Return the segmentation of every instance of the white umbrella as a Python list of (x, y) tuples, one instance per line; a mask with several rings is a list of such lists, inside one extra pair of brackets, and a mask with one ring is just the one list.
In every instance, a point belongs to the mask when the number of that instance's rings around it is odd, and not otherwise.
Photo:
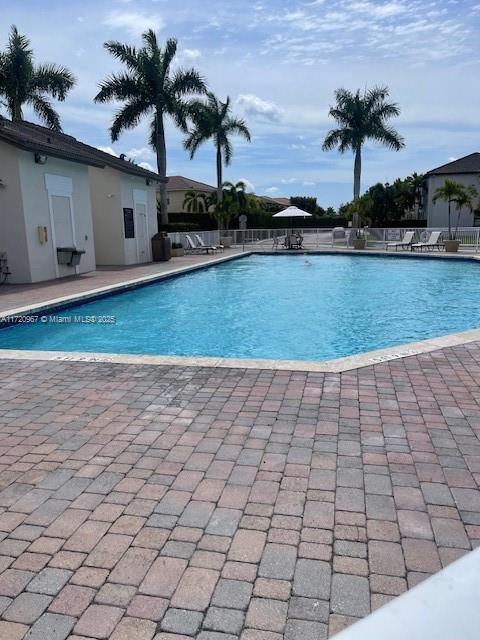
[[(273, 215), (272, 217), (279, 218), (288, 218), (292, 219), (295, 218), (299, 218), (312, 217), (312, 214), (302, 210), (295, 206), (290, 206), (285, 209)], [(290, 226), (293, 227), (293, 223), (291, 219), (291, 222)]]

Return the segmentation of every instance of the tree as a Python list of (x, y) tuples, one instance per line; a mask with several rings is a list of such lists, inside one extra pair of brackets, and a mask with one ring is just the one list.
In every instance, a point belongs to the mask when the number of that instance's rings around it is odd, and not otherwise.
[(182, 206), (190, 213), (203, 213), (208, 210), (208, 206), (207, 201), (208, 195), (204, 193), (193, 190), (186, 190), (185, 197)]
[(220, 229), (224, 227), (228, 231), (230, 221), (232, 217), (237, 217), (241, 212), (246, 210), (247, 206), (252, 203), (246, 192), (246, 186), (244, 182), (240, 181), (236, 183), (226, 182), (222, 183), (222, 196), (219, 201), (217, 192), (213, 192), (208, 199), (209, 208), (213, 207), (212, 215), (217, 222)]
[(35, 65), (33, 52), (28, 38), (18, 32), (17, 28), (13, 25), (10, 31), (7, 48), (4, 52), (0, 53), (0, 96), (9, 116), (13, 120), (23, 120), (23, 109), (24, 105), (32, 106), (34, 112), (47, 127), (56, 131), (61, 131), (60, 118), (48, 98), (48, 95), (60, 101), (64, 101), (68, 92), (75, 85), (75, 78), (66, 67), (52, 64)]
[(458, 204), (458, 201), (464, 201), (466, 193), (465, 186), (451, 179), (445, 179), (443, 186), (436, 189), (433, 196), (433, 203), (436, 203), (440, 199), (448, 204), (448, 233), (450, 241), (456, 238), (452, 235), (451, 220), (451, 207), (453, 203)]
[[(330, 130), (325, 138), (322, 149), (331, 150), (337, 147), (342, 154), (349, 150), (353, 152), (355, 157), (354, 166), (354, 185), (353, 192), (355, 201), (360, 194), (362, 148), (367, 139), (379, 142), (388, 148), (398, 151), (405, 146), (404, 141), (397, 131), (388, 124), (388, 119), (400, 115), (400, 108), (396, 103), (388, 102), (389, 91), (388, 87), (375, 87), (361, 93), (359, 89), (354, 93), (344, 89), (338, 89), (335, 93), (336, 105), (329, 110), (329, 115), (338, 123), (339, 128)], [(356, 227), (356, 219), (354, 215), (353, 226)]]
[(296, 206), (306, 212), (313, 214), (317, 213), (318, 206), (316, 197), (298, 196), (294, 196), (290, 198), (290, 202), (292, 206)]
[[(177, 39), (169, 38), (163, 48), (159, 46), (155, 33), (150, 29), (142, 34), (143, 45), (140, 49), (115, 41), (106, 42), (104, 46), (112, 55), (126, 66), (126, 72), (113, 74), (100, 83), (100, 89), (95, 98), (96, 102), (105, 103), (114, 100), (125, 103), (115, 114), (110, 130), (112, 142), (116, 141), (124, 130), (136, 127), (144, 116), (150, 116), (150, 143), (156, 151), (158, 174), (165, 179), (167, 167), (166, 145), (164, 124), (165, 116), (170, 116), (176, 125), (185, 131), (188, 107), (185, 97), (194, 94), (204, 93), (206, 89), (205, 82), (195, 69), (179, 69), (173, 72), (172, 67), (177, 50)], [(168, 224), (166, 180), (160, 183), (160, 203), (162, 224)]]
[(232, 116), (229, 96), (224, 103), (212, 93), (208, 91), (206, 102), (197, 100), (192, 102), (189, 109), (189, 114), (193, 124), (193, 128), (184, 142), (185, 149), (189, 151), (192, 160), (198, 148), (212, 138), (216, 151), (217, 195), (218, 204), (223, 199), (223, 177), (223, 160), (228, 167), (232, 159), (233, 149), (230, 139), (230, 135), (238, 135), (249, 141), (251, 140), (250, 132), (244, 120), (236, 117)]
[(413, 199), (413, 207), (415, 214), (415, 219), (419, 219), (420, 211), (424, 210), (423, 209), (423, 201), (425, 178), (424, 174), (417, 174), (415, 171), (412, 175), (407, 177), (405, 181), (406, 181), (410, 189)]
[(475, 199), (478, 198), (478, 192), (477, 188), (473, 184), (463, 188), (463, 191), (457, 196), (456, 201), (456, 207), (458, 211), (455, 230), (453, 235), (453, 239), (456, 239), (457, 234), (463, 208), (467, 208), (472, 213), (475, 207)]

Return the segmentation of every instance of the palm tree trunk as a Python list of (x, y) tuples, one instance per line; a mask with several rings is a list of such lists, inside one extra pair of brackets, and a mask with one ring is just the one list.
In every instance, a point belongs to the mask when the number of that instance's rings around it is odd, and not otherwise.
[(451, 202), (452, 202), (449, 198), (448, 203), (448, 226), (449, 240), (452, 240), (451, 223)]
[[(162, 114), (157, 112), (156, 117), (156, 143), (157, 165), (158, 174), (163, 178), (166, 178), (166, 168), (167, 163), (166, 156), (166, 148), (164, 127)], [(160, 183), (159, 189), (160, 195), (160, 204), (161, 224), (168, 224), (168, 206), (167, 183), (166, 181)]]
[[(219, 143), (217, 142), (216, 162), (217, 182), (217, 203), (221, 204), (223, 197), (223, 192), (222, 188), (223, 178), (222, 174), (223, 172), (222, 159), (221, 148)], [(219, 218), (218, 225), (220, 231), (222, 228), (222, 223)]]
[[(357, 146), (355, 153), (354, 168), (354, 189), (353, 193), (354, 201), (358, 199), (360, 195), (361, 175), (361, 146)], [(357, 230), (359, 221), (358, 218), (358, 214), (355, 212), (352, 217), (352, 228)]]

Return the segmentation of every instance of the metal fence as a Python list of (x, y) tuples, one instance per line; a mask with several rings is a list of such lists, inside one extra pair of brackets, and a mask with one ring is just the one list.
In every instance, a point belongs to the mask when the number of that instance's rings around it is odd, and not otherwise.
[[(283, 229), (248, 229), (244, 230), (233, 230), (226, 232), (213, 231), (187, 232), (196, 245), (195, 235), (198, 234), (206, 245), (219, 245), (221, 235), (229, 235), (232, 239), (232, 245), (248, 249), (263, 250), (270, 250), (276, 246), (276, 240), (280, 246), (289, 232)], [(414, 231), (414, 242), (424, 242), (433, 231), (442, 231), (442, 238), (448, 238), (448, 229), (436, 227), (428, 228), (368, 228), (366, 231), (367, 247), (373, 248), (384, 249), (389, 242), (400, 242), (407, 231)], [(341, 232), (335, 235), (332, 228), (298, 228), (292, 229), (303, 237), (303, 248), (311, 250), (332, 247), (351, 247), (351, 235), (349, 229), (345, 229), (344, 238)], [(469, 227), (457, 229), (456, 237), (460, 242), (460, 247), (462, 251), (480, 252), (480, 227)], [(188, 248), (184, 232), (169, 233), (172, 242), (182, 243), (183, 247)]]

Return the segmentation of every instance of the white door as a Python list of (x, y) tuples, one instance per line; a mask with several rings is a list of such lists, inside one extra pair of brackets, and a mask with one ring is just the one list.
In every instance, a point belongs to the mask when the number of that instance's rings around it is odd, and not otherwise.
[[(54, 231), (55, 245), (54, 249), (56, 254), (56, 247), (70, 247), (74, 246), (74, 233), (72, 223), (71, 198), (64, 196), (59, 196), (53, 195), (51, 199), (52, 215)], [(70, 275), (75, 272), (74, 268), (68, 265), (58, 264), (58, 270), (59, 276)], [(55, 259), (58, 257), (55, 254)]]
[(137, 233), (137, 261), (141, 263), (150, 262), (149, 253), (148, 241), (147, 220), (147, 214), (146, 205), (142, 203), (136, 203), (135, 206)]

